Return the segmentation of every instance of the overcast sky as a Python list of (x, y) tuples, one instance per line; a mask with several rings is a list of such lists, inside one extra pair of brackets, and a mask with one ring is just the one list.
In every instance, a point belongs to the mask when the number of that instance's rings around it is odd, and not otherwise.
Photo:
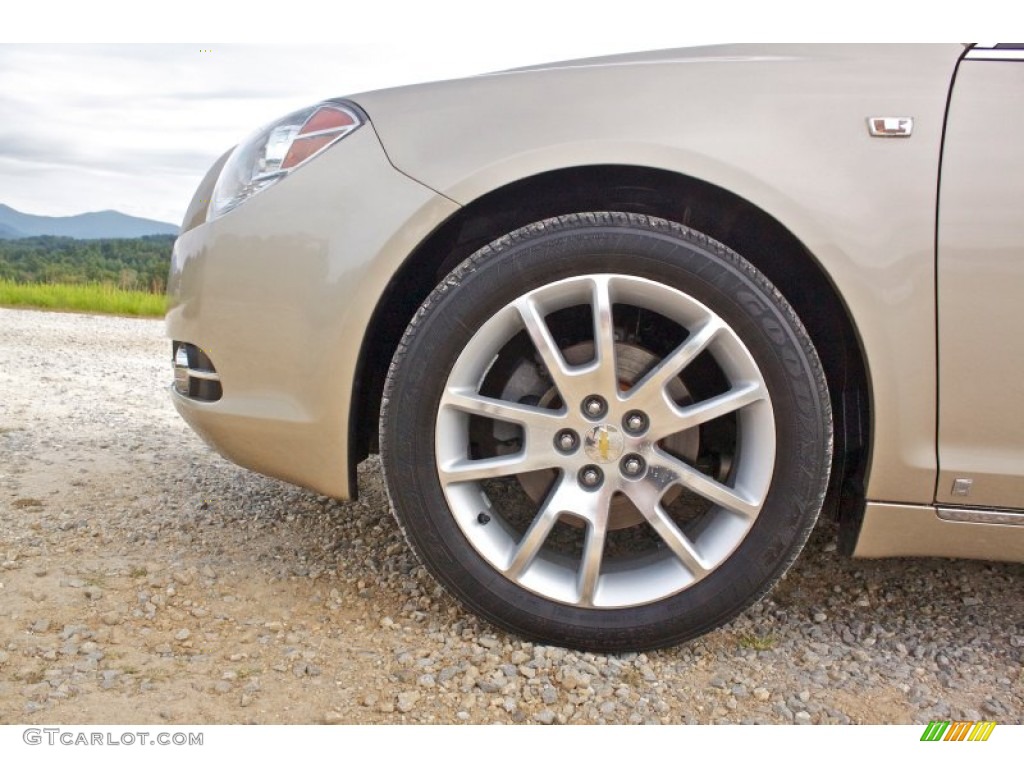
[[(37, 17), (0, 30), (0, 80), (0, 202), (32, 214), (65, 215), (108, 208), (178, 224), (199, 180), (218, 155), (260, 125), (317, 100), (382, 87), (461, 76), (536, 63), (600, 54), (760, 38), (811, 38), (802, 9), (833, 9), (830, 38), (923, 39), (913, 20), (888, 10), (880, 17), (839, 18), (842, 6), (793, 0), (760, 3), (723, 0), (712, 3), (592, 0), (588, 3), (524, 0), (509, 4), (461, 3), (451, 0), (415, 3), (380, 2), (370, 10), (312, 2), (252, 6), (243, 19), (210, 9), (210, 3), (179, 0), (167, 17), (130, 29), (108, 24), (108, 18), (133, 19), (143, 4), (93, 1), (64, 8), (56, 21), (49, 3), (29, 12)], [(309, 38), (317, 43), (26, 45), (17, 40), (141, 39), (159, 40), (208, 35), (220, 39)], [(293, 18), (286, 14), (292, 6), (304, 11)], [(787, 6), (794, 11), (788, 21), (780, 16)]]

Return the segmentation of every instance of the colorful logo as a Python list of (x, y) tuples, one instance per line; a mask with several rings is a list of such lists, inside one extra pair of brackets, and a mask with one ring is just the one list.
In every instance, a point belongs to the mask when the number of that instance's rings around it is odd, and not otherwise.
[(990, 721), (930, 721), (921, 737), (920, 741), (987, 741), (997, 723)]
[(601, 425), (593, 428), (586, 433), (584, 440), (584, 449), (587, 455), (595, 462), (605, 464), (617, 461), (623, 452), (624, 444), (624, 437), (618, 428), (610, 425)]

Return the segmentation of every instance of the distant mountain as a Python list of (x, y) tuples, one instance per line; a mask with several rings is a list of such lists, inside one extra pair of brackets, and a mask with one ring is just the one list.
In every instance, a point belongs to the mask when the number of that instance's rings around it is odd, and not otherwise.
[(44, 235), (68, 237), (80, 239), (125, 238), (135, 238), (149, 235), (166, 234), (177, 235), (180, 227), (169, 223), (135, 217), (111, 210), (61, 217), (39, 216), (20, 212), (0, 203), (0, 238), (11, 239)]
[(10, 239), (24, 237), (19, 231), (8, 225), (0, 223), (0, 239)]

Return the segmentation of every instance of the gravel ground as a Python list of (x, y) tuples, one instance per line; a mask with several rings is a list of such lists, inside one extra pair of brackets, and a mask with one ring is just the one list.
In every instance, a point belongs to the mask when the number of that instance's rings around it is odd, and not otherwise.
[(832, 526), (822, 523), (794, 568), (769, 597), (728, 626), (687, 646), (654, 653), (602, 656), (523, 642), (472, 617), (438, 588), (407, 549), (388, 510), (376, 459), (360, 467), (361, 500), (342, 503), (237, 468), (216, 455), (188, 430), (168, 402), (169, 344), (158, 321), (0, 309), (0, 723), (922, 723), (939, 718), (1024, 723), (1024, 604), (1021, 565), (939, 560), (852, 561), (836, 554)]

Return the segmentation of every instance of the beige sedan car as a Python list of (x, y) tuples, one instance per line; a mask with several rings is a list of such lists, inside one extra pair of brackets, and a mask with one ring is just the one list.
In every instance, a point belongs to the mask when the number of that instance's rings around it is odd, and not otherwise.
[(569, 62), (325, 101), (275, 121), (220, 158), (196, 191), (173, 254), (167, 332), (173, 341), (174, 403), (190, 425), (222, 454), (245, 467), (342, 499), (356, 496), (355, 465), (379, 451), (395, 514), (411, 545), (435, 577), (474, 612), (513, 632), (550, 643), (607, 651), (659, 647), (693, 638), (726, 622), (765, 593), (795, 559), (821, 512), (838, 519), (841, 551), (857, 557), (934, 556), (1024, 560), (1024, 50), (1015, 45), (941, 46), (746, 46), (666, 51)]

